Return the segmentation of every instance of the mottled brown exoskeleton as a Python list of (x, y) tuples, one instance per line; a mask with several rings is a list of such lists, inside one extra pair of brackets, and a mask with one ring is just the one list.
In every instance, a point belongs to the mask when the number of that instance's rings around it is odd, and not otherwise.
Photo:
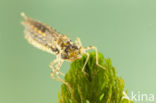
[[(40, 49), (45, 51), (56, 55), (56, 59), (50, 63), (50, 67), (52, 70), (51, 74), (51, 78), (52, 78), (58, 81), (62, 82), (66, 84), (66, 83), (62, 78), (61, 80), (60, 75), (64, 75), (61, 71), (60, 73), (60, 68), (63, 62), (66, 61), (71, 62), (81, 58), (82, 54), (86, 54), (87, 56), (87, 58), (82, 69), (82, 72), (86, 73), (85, 72), (84, 70), (89, 58), (89, 54), (86, 51), (90, 49), (92, 49), (96, 51), (96, 63), (97, 65), (105, 70), (105, 67), (104, 67), (99, 64), (98, 63), (98, 55), (97, 48), (94, 46), (89, 46), (84, 48), (81, 44), (80, 40), (81, 39), (77, 38), (74, 43), (65, 35), (61, 34), (57, 32), (51, 27), (38, 21), (32, 19), (28, 17), (23, 13), (21, 13), (21, 16), (24, 17), (25, 21), (22, 22), (25, 28), (25, 38), (34, 46)], [(56, 77), (55, 75), (56, 72)]]

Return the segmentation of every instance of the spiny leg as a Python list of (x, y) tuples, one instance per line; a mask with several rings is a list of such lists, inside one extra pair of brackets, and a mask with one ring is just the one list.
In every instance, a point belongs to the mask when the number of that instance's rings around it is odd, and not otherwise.
[(84, 47), (85, 51), (88, 50), (92, 49), (95, 50), (96, 54), (96, 65), (100, 67), (105, 70), (106, 70), (106, 68), (98, 63), (98, 51), (96, 47), (94, 46), (89, 46), (85, 48)]
[[(49, 65), (52, 70), (52, 72), (51, 72), (51, 78), (55, 79), (56, 80), (60, 82), (65, 83), (66, 84), (64, 81), (64, 80), (63, 80), (59, 77), (59, 75), (64, 73), (60, 73), (60, 72), (58, 68), (60, 68), (63, 62), (63, 61), (60, 61), (60, 59), (58, 58), (51, 62), (50, 65)], [(55, 75), (54, 75), (56, 73), (57, 77), (55, 77)], [(55, 66), (52, 65), (56, 64)], [(57, 63), (57, 64), (56, 63)]]
[(51, 78), (55, 79), (55, 76), (54, 75), (56, 71), (56, 69), (53, 65), (57, 63), (58, 62), (58, 58), (54, 60), (49, 64), (49, 66), (51, 69)]
[(77, 37), (75, 41), (75, 44), (79, 47), (83, 46), (82, 45), (81, 40), (80, 42), (80, 38)]
[[(87, 63), (89, 59), (89, 55), (86, 51), (90, 49), (92, 49), (96, 51), (96, 65), (97, 65), (105, 70), (106, 70), (105, 67), (104, 67), (98, 63), (98, 52), (96, 47), (94, 46), (89, 46), (83, 49), (82, 50), (83, 54), (86, 54), (87, 56), (85, 63), (82, 69), (82, 73), (83, 71), (85, 75), (86, 74), (85, 70), (84, 70)], [(82, 48), (83, 48), (81, 43), (80, 38), (76, 38), (75, 43), (77, 45)]]
[(55, 71), (56, 69), (56, 74), (57, 78), (60, 78), (61, 80), (60, 75), (60, 74), (64, 76), (64, 74), (60, 72), (60, 69), (63, 62), (61, 59), (56, 65), (54, 68), (56, 68)]
[[(64, 84), (68, 87), (72, 94), (72, 89), (69, 83), (64, 81), (60, 76), (60, 74), (64, 76), (64, 74), (60, 72), (60, 68), (63, 62), (63, 61), (58, 58), (56, 59), (50, 63), (50, 67), (54, 69), (52, 69), (51, 78), (53, 78), (55, 80), (60, 82)], [(54, 68), (53, 65), (56, 63), (57, 63)], [(57, 77), (54, 76), (54, 74), (55, 72)]]
[(56, 75), (58, 76), (62, 75), (64, 78), (65, 74), (61, 72), (60, 73), (60, 69), (63, 62), (63, 60), (59, 60), (60, 62), (55, 66), (57, 67), (56, 70)]
[[(87, 55), (87, 57), (84, 64), (82, 68), (82, 72), (86, 75), (88, 73), (85, 72), (85, 68), (87, 63), (89, 59), (89, 54), (87, 52), (83, 51), (85, 53), (82, 53)], [(77, 37), (75, 41), (75, 43), (78, 47), (82, 48), (82, 44), (80, 40), (81, 39)]]
[[(52, 76), (50, 77), (55, 77), (53, 76), (56, 71), (58, 71), (56, 68), (57, 65), (59, 65), (55, 63), (58, 63), (60, 60), (58, 58), (54, 60), (50, 63), (49, 67), (50, 66), (52, 73), (51, 74)], [(59, 71), (59, 73), (63, 76), (65, 75), (63, 73)], [(56, 64), (56, 66), (52, 66), (55, 64)], [(60, 68), (59, 69), (60, 71)]]
[(83, 66), (82, 71), (86, 76), (87, 73), (85, 71), (86, 64), (88, 63), (89, 58), (89, 54), (87, 52), (83, 53), (87, 55), (87, 57)]

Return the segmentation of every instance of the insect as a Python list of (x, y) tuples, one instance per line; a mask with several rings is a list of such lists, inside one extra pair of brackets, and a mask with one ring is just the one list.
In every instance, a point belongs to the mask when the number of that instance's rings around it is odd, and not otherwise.
[(97, 48), (94, 46), (83, 47), (79, 38), (76, 39), (74, 43), (65, 35), (61, 34), (57, 32), (51, 27), (47, 25), (28, 17), (23, 13), (21, 13), (21, 16), (26, 20), (21, 23), (24, 25), (25, 29), (24, 34), (25, 32), (25, 37), (29, 42), (31, 44), (37, 48), (38, 48), (42, 50), (56, 55), (56, 59), (51, 62), (49, 66), (50, 66), (51, 70), (51, 78), (64, 83), (67, 84), (60, 76), (61, 75), (65, 76), (64, 75), (60, 70), (61, 66), (64, 61), (71, 62), (81, 58), (82, 54), (86, 54), (87, 56), (87, 57), (83, 66), (82, 71), (85, 75), (86, 74), (84, 70), (89, 58), (89, 53), (88, 55), (87, 50), (92, 49), (96, 51), (96, 63), (97, 65), (105, 70), (105, 67), (104, 67), (98, 63), (98, 55)]

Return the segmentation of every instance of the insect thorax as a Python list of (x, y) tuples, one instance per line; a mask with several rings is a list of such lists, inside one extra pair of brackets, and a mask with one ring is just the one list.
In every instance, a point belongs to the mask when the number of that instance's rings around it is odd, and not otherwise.
[(61, 58), (67, 61), (73, 61), (80, 58), (81, 57), (80, 48), (78, 46), (71, 42), (71, 41), (67, 36), (63, 35), (62, 34), (58, 40), (58, 44), (61, 50), (59, 51), (61, 51), (60, 55), (61, 53)]

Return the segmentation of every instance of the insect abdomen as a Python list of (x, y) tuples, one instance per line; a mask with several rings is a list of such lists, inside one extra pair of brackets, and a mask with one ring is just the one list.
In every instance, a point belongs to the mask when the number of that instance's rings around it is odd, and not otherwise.
[(22, 15), (25, 19), (27, 21), (22, 22), (22, 23), (25, 27), (25, 32), (26, 36), (25, 36), (28, 41), (34, 46), (45, 51), (52, 53), (59, 53), (59, 51), (55, 45), (59, 36), (59, 35), (55, 30), (48, 26), (40, 22), (34, 20), (25, 16), (26, 15)]

